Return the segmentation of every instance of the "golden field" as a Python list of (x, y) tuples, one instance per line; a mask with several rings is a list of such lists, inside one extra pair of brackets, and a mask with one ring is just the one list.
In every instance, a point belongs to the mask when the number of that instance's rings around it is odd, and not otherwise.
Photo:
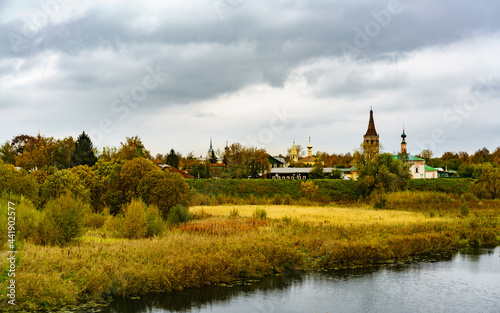
[(370, 206), (352, 207), (318, 206), (273, 205), (222, 205), (218, 206), (195, 206), (190, 208), (190, 211), (195, 214), (203, 214), (203, 212), (216, 216), (228, 217), (232, 210), (237, 210), (239, 216), (251, 218), (256, 209), (264, 209), (267, 213), (267, 217), (273, 219), (291, 218), (302, 222), (306, 222), (330, 224), (344, 226), (354, 226), (378, 224), (383, 225), (400, 225), (431, 222), (442, 222), (450, 220), (450, 218), (436, 217), (432, 218), (427, 214), (415, 212), (396, 210), (375, 210)]

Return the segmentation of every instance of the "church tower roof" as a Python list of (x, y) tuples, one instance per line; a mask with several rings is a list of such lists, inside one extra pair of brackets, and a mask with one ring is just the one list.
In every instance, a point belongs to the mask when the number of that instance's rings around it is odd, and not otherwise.
[(376, 132), (373, 115), (373, 111), (371, 108), (370, 112), (370, 116), (368, 128), (366, 134), (363, 136), (378, 136), (377, 132)]

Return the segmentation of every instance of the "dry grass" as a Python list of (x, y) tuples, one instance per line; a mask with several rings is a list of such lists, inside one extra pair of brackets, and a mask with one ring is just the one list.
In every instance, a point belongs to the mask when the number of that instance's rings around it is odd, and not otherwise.
[(287, 205), (269, 205), (265, 206), (239, 205), (237, 206), (231, 205), (225, 206), (213, 206), (209, 207), (203, 206), (197, 206), (190, 209), (194, 214), (200, 214), (203, 212), (217, 216), (229, 216), (232, 209), (237, 209), (241, 217), (251, 217), (256, 209), (265, 209), (267, 212), (267, 217), (273, 219), (291, 218), (299, 221), (347, 226), (380, 224), (381, 225), (402, 225), (431, 222), (441, 222), (448, 221), (450, 218), (438, 217), (431, 218), (426, 214), (415, 212), (391, 210), (375, 210), (368, 207), (356, 207), (348, 208), (340, 207), (320, 206), (310, 207)]

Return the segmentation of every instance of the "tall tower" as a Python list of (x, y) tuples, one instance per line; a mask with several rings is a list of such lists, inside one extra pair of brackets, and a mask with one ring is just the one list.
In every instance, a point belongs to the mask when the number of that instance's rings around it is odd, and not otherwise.
[(407, 144), (405, 138), (406, 140), (406, 135), (404, 129), (404, 124), (403, 126), (403, 132), (401, 136), (402, 137), (401, 148), (401, 153), (403, 154), (407, 154)]
[(291, 158), (291, 163), (297, 163), (298, 161), (298, 156), (297, 149), (295, 143), (295, 141), (293, 141), (293, 144), (292, 149), (290, 154)]
[(379, 136), (376, 131), (374, 121), (373, 115), (373, 111), (371, 108), (370, 112), (370, 116), (368, 128), (366, 133), (364, 136), (363, 147), (365, 155), (365, 159), (369, 161), (373, 160), (379, 153)]
[(214, 152), (212, 144), (212, 137), (210, 137), (210, 145), (207, 155), (209, 159), (211, 157), (213, 152)]
[(313, 148), (311, 144), (311, 137), (309, 137), (309, 145), (307, 146), (308, 150), (308, 156), (311, 157), (312, 155), (312, 148)]

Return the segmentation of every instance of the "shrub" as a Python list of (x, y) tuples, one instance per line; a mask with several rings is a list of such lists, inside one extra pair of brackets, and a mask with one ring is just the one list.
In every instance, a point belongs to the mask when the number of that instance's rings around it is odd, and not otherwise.
[(168, 222), (171, 224), (177, 224), (187, 222), (191, 220), (192, 216), (188, 209), (188, 208), (185, 207), (181, 205), (174, 205), (176, 206), (172, 207), (168, 213)]
[(109, 209), (104, 209), (103, 212), (98, 213), (92, 212), (91, 212), (84, 217), (84, 226), (89, 228), (98, 229), (102, 228), (105, 224), (107, 220), (111, 218), (109, 214)]
[(374, 208), (377, 209), (382, 209), (386, 207), (387, 200), (383, 198), (382, 198), (378, 200), (374, 203)]
[(103, 228), (109, 237), (118, 238), (124, 237), (123, 236), (123, 229), (124, 219), (123, 215), (119, 214), (118, 215), (108, 218), (105, 222)]
[(256, 219), (265, 220), (267, 217), (267, 211), (264, 209), (258, 208), (257, 207), (252, 216), (252, 218)]
[(90, 211), (90, 206), (78, 199), (73, 198), (69, 193), (51, 200), (44, 206), (44, 219), (40, 231), (43, 243), (63, 245), (67, 243), (81, 235), (83, 230), (83, 223), (85, 215)]
[(149, 237), (158, 236), (162, 235), (165, 229), (165, 224), (157, 207), (153, 205), (151, 205), (147, 207), (146, 212), (146, 223), (147, 227), (146, 236)]
[(239, 217), (239, 210), (236, 208), (234, 208), (230, 210), (229, 215), (230, 218), (235, 218)]
[(146, 216), (146, 207), (145, 203), (139, 200), (133, 199), (129, 204), (125, 206), (123, 210), (124, 214), (124, 217), (121, 231), (124, 238), (133, 239), (145, 238), (148, 230)]
[(41, 238), (38, 237), (39, 233), (39, 229), (43, 222), (43, 213), (36, 209), (32, 202), (26, 199), (22, 198), (20, 202), (16, 207), (16, 229), (19, 235), (18, 239), (23, 240), (23, 239), (32, 241), (36, 243), (41, 241)]
[(468, 203), (466, 201), (464, 196), (462, 194), (460, 206), (459, 207), (460, 215), (465, 217), (469, 215), (470, 212), (469, 209)]

